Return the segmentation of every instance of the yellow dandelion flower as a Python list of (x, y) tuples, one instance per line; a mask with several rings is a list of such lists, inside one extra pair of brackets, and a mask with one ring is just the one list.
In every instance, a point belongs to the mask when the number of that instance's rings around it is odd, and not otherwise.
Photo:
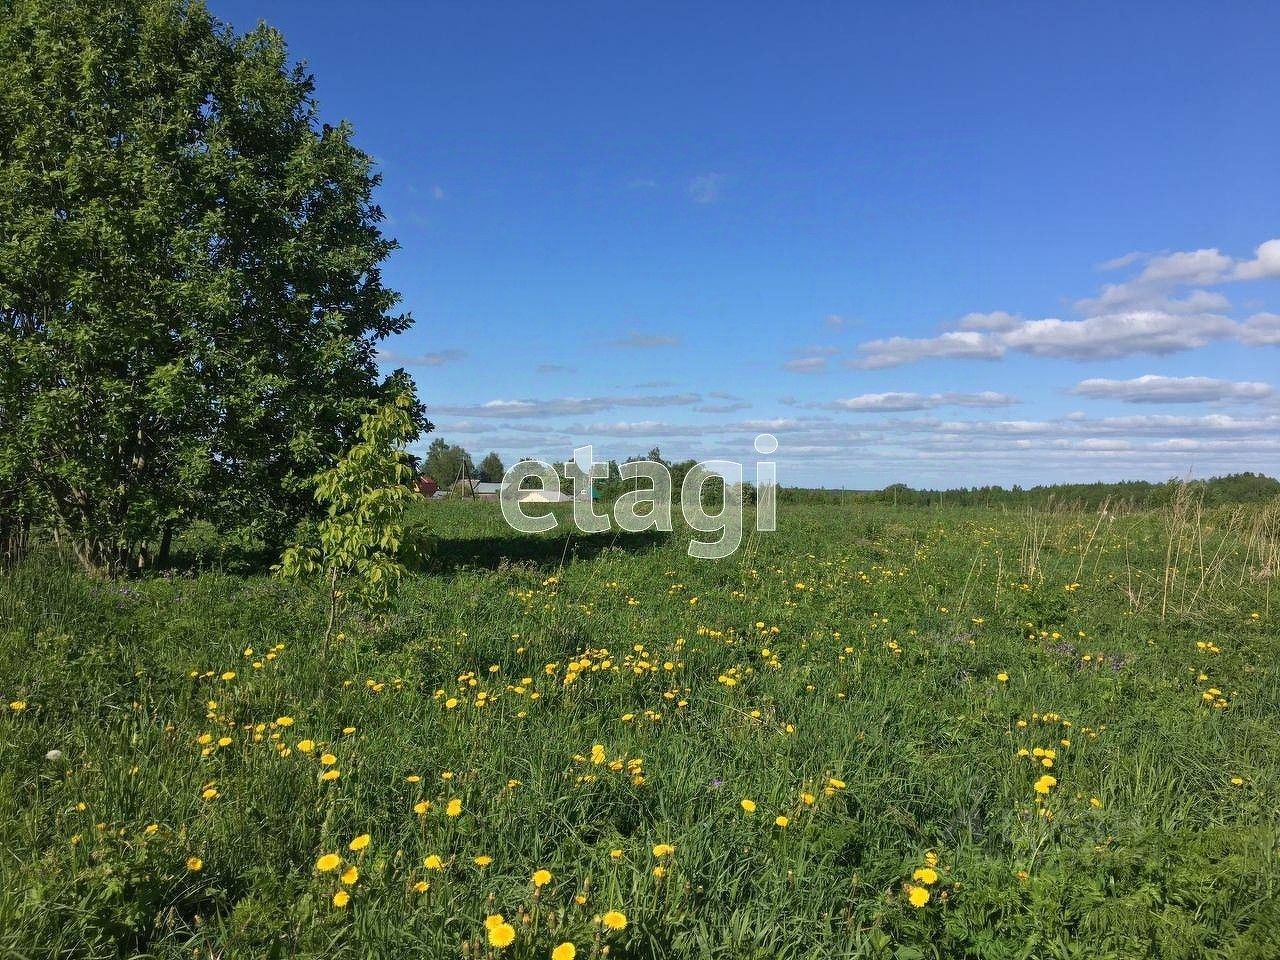
[(913, 872), (912, 879), (920, 883), (927, 885), (931, 885), (937, 882), (938, 878), (937, 872), (930, 867), (922, 867)]
[(546, 885), (552, 881), (553, 877), (552, 873), (548, 870), (544, 869), (538, 869), (532, 876), (531, 881), (536, 888), (540, 888)]
[(510, 923), (502, 922), (488, 929), (487, 938), (490, 945), (498, 949), (503, 949), (510, 945), (515, 939), (515, 929)]
[(788, 827), (790, 822), (788, 817), (784, 815), (780, 815), (775, 818), (775, 825), (780, 828), (784, 829)]
[(342, 873), (340, 879), (342, 883), (349, 886), (355, 884), (359, 878), (359, 870), (355, 865), (351, 865)]
[(291, 716), (283, 715), (276, 719), (276, 725), (283, 727), (289, 727), (294, 724), (294, 720)]
[(327, 782), (335, 780), (340, 778), (341, 774), (339, 770), (335, 768), (331, 768), (331, 769), (324, 771), (321, 775), (320, 779)]
[(473, 858), (474, 865), (483, 869), (488, 866), (493, 862), (493, 858), (487, 855), (480, 855)]
[(371, 841), (371, 835), (366, 833), (358, 836), (352, 839), (349, 844), (349, 850), (356, 852), (360, 851), (368, 847)]
[(1054, 776), (1046, 774), (1040, 777), (1035, 783), (1033, 787), (1036, 793), (1043, 795), (1047, 795), (1053, 787), (1057, 785), (1057, 780)]
[(744, 798), (740, 801), (740, 805), (743, 811), (749, 814), (754, 813), (756, 808), (756, 805), (754, 801), (748, 798)]
[(570, 942), (562, 942), (551, 951), (551, 960), (573, 960), (577, 955), (576, 946)]
[(442, 858), (436, 854), (430, 854), (424, 860), (424, 867), (429, 870), (438, 871), (444, 869), (444, 864)]
[(335, 853), (330, 853), (320, 856), (317, 860), (315, 866), (316, 870), (320, 872), (329, 872), (337, 868), (341, 862), (341, 857)]
[(448, 803), (446, 810), (446, 815), (451, 818), (460, 816), (462, 810), (462, 804), (461, 800), (457, 798), (453, 798)]
[(414, 804), (413, 809), (415, 813), (420, 815), (425, 814), (428, 810), (430, 805), (427, 801), (421, 800)]
[(296, 749), (301, 753), (308, 754), (314, 751), (315, 747), (314, 741), (309, 739), (300, 740), (296, 745)]
[(929, 901), (931, 897), (930, 891), (926, 888), (922, 886), (912, 886), (909, 891), (908, 898), (912, 906), (918, 909), (924, 907)]
[(332, 902), (335, 907), (340, 909), (346, 907), (350, 901), (350, 894), (344, 890), (339, 890), (333, 895)]
[(194, 856), (187, 858), (186, 865), (187, 870), (191, 872), (198, 872), (202, 870), (203, 866), (203, 862), (201, 858)]
[(602, 915), (601, 922), (606, 928), (612, 931), (622, 931), (627, 925), (628, 921), (626, 915), (622, 912), (618, 910), (610, 910)]
[(330, 766), (337, 762), (337, 757), (331, 753), (326, 753), (321, 756), (320, 761), (321, 765)]
[(428, 891), (430, 887), (429, 881), (421, 880), (415, 883), (413, 887), (414, 891), (418, 893), (424, 893)]
[(658, 843), (652, 849), (652, 855), (656, 858), (660, 858), (674, 854), (675, 848), (673, 845), (665, 843)]

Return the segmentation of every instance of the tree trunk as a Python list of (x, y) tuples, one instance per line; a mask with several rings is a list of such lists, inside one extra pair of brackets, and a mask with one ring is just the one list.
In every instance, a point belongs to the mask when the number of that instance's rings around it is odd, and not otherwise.
[(174, 522), (171, 520), (165, 522), (160, 543), (157, 561), (157, 568), (165, 568), (169, 566), (174, 526)]

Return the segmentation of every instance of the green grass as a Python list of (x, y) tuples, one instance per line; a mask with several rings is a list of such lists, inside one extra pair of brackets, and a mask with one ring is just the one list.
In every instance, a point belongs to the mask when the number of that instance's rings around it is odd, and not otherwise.
[[(887, 508), (783, 507), (777, 534), (752, 536), (735, 558), (709, 563), (685, 556), (686, 535), (527, 538), (509, 532), (493, 504), (426, 504), (417, 519), (438, 538), (431, 563), (410, 578), (387, 619), (350, 622), (325, 656), (321, 598), (259, 575), (212, 570), (124, 583), (95, 583), (45, 554), (0, 578), (0, 955), (18, 957), (486, 957), (484, 917), (501, 912), (517, 933), (501, 956), (543, 958), (567, 940), (581, 957), (983, 957), (1280, 957), (1280, 649), (1271, 597), (1280, 529), (1277, 508), (1117, 516)], [(938, 876), (923, 907), (911, 906), (907, 885), (932, 856)], [(345, 908), (331, 903), (348, 864), (360, 870)], [(604, 931), (595, 918), (614, 908), (627, 915), (625, 930)], [(344, 868), (317, 872), (318, 857), (339, 852)], [(1054, 749), (1052, 770), (1019, 749)], [(554, 876), (535, 896), (529, 877), (542, 867)], [(1058, 780), (1042, 797), (1033, 785), (1046, 772)], [(347, 842), (367, 832), (370, 846), (352, 853)]]

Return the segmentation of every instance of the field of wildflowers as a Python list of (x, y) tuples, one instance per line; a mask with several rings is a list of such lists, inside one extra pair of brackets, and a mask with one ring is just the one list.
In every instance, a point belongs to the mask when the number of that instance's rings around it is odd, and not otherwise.
[(349, 622), (326, 652), (321, 597), (194, 553), (189, 571), (126, 583), (90, 581), (53, 556), (37, 556), (0, 577), (0, 955), (8, 957), (822, 958), (1280, 957), (1280, 646), (1273, 592), (1280, 550), (1280, 509), (1101, 514), (783, 506), (777, 533), (752, 535), (738, 556), (712, 563), (685, 556), (688, 534), (525, 537), (507, 530), (494, 504), (427, 503), (416, 518), (434, 538), (432, 559), (410, 579), (387, 617)]

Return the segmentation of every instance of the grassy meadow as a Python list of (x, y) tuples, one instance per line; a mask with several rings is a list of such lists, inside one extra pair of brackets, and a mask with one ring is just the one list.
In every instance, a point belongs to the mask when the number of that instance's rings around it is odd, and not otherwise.
[(740, 553), (719, 563), (689, 559), (686, 530), (667, 535), (517, 536), (491, 503), (423, 503), (414, 518), (435, 542), (385, 618), (349, 620), (326, 650), (324, 599), (208, 542), (186, 542), (185, 566), (167, 576), (95, 582), (49, 552), (0, 575), (0, 953), (5, 957), (924, 958), (1280, 957), (1280, 679), (1275, 580), (1280, 563), (1280, 506), (1201, 510), (1185, 500), (1160, 513), (1034, 512), (960, 508), (782, 506), (776, 534), (748, 534)]

